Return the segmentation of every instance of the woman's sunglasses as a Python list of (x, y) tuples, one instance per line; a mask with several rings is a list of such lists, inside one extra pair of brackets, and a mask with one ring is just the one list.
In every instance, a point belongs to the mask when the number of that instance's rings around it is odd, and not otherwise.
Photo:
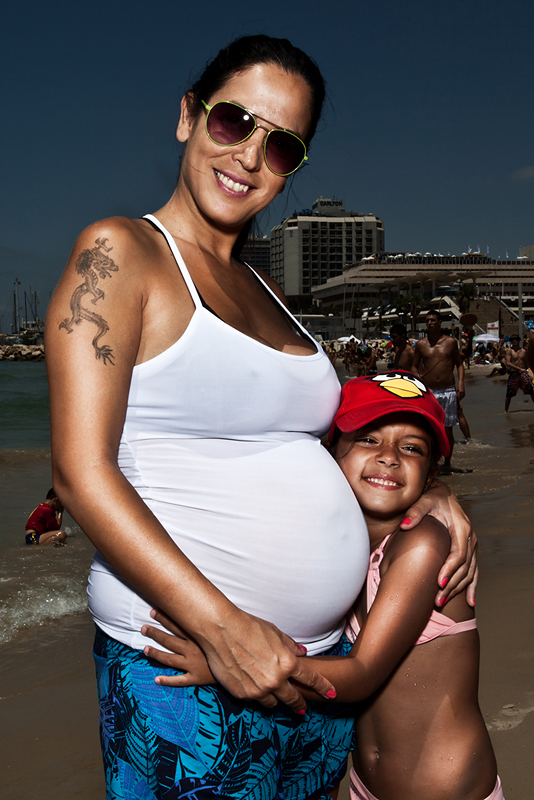
[(210, 139), (217, 144), (225, 146), (231, 146), (239, 144), (247, 140), (257, 128), (261, 128), (267, 132), (263, 145), (264, 156), (265, 162), (270, 171), (279, 176), (286, 177), (296, 171), (307, 158), (305, 144), (297, 135), (284, 129), (277, 128), (269, 129), (258, 123), (258, 119), (264, 122), (269, 122), (254, 114), (238, 104), (227, 101), (220, 101), (211, 106), (201, 101), (207, 113), (206, 120), (206, 132)]

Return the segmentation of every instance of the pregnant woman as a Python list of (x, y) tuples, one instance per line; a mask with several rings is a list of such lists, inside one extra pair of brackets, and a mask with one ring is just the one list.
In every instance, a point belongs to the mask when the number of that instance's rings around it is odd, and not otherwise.
[[(338, 404), (340, 387), (327, 357), (286, 309), (279, 286), (238, 259), (253, 217), (283, 191), (288, 177), (303, 164), (323, 106), (324, 82), (315, 63), (287, 41), (252, 35), (238, 40), (220, 52), (182, 99), (177, 139), (185, 145), (177, 188), (164, 208), (141, 219), (113, 218), (96, 223), (81, 233), (49, 309), (46, 337), (52, 416), (54, 483), (62, 502), (97, 547), (89, 584), (90, 608), (97, 626), (95, 653), (101, 705), (101, 736), (109, 798), (319, 798), (340, 779), (350, 744), (352, 723), (341, 708), (318, 703), (303, 719), (304, 700), (290, 678), (332, 698), (334, 690), (299, 653), (343, 652), (343, 620), (365, 578), (368, 558), (368, 538), (362, 514), (343, 475), (317, 438), (328, 428)], [(153, 683), (161, 668), (141, 652), (151, 641), (140, 634), (154, 604), (160, 607), (200, 644), (220, 685), (176, 691)], [(464, 564), (467, 534), (464, 529), (440, 577), (452, 576), (448, 586), (463, 586), (473, 576)], [(450, 520), (448, 496), (438, 488), (413, 515), (415, 521), (430, 509)]]

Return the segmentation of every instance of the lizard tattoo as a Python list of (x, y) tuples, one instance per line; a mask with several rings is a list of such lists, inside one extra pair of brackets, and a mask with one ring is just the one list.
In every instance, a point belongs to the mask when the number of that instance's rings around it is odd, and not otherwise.
[(118, 267), (108, 254), (113, 248), (107, 246), (108, 238), (96, 238), (94, 248), (84, 250), (77, 258), (75, 266), (76, 272), (83, 276), (84, 280), (74, 291), (70, 301), (70, 306), (72, 315), (70, 319), (66, 318), (60, 323), (59, 328), (64, 328), (68, 333), (72, 333), (74, 324), (80, 324), (83, 320), (91, 322), (96, 325), (98, 329), (92, 341), (92, 345), (95, 349), (95, 358), (103, 360), (104, 364), (110, 363), (114, 365), (112, 348), (107, 345), (99, 346), (98, 342), (109, 330), (109, 325), (100, 315), (85, 308), (81, 304), (82, 298), (87, 294), (92, 295), (92, 304), (96, 304), (100, 299), (104, 299), (105, 293), (97, 285), (99, 277), (103, 279), (110, 277), (112, 272), (118, 271)]

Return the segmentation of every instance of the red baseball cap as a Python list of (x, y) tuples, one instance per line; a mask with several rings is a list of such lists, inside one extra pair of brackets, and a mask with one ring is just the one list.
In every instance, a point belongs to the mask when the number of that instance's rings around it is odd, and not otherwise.
[(334, 418), (329, 434), (329, 440), (332, 441), (336, 425), (343, 433), (357, 430), (387, 414), (406, 411), (422, 415), (428, 422), (435, 433), (440, 454), (446, 456), (451, 452), (444, 426), (445, 412), (432, 393), (423, 382), (408, 372), (399, 370), (378, 375), (352, 379), (345, 384), (342, 390), (340, 406)]

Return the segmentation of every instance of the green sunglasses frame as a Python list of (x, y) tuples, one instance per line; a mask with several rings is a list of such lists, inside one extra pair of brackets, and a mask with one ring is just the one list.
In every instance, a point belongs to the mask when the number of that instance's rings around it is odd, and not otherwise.
[[(252, 136), (258, 127), (267, 132), (263, 142), (263, 151), (265, 163), (268, 169), (274, 174), (280, 177), (287, 177), (297, 171), (308, 158), (306, 145), (296, 134), (291, 131), (276, 126), (270, 129), (262, 125), (258, 124), (258, 119), (271, 125), (274, 124), (269, 121), (255, 114), (239, 104), (232, 101), (218, 101), (210, 106), (205, 101), (201, 100), (202, 105), (206, 111), (205, 129), (207, 134), (211, 141), (220, 146), (229, 147), (238, 145), (244, 142)], [(247, 136), (237, 142), (229, 143), (225, 143), (219, 142), (211, 136), (208, 130), (208, 124), (209, 114), (214, 107), (221, 104), (229, 105), (240, 109), (250, 115), (254, 121), (254, 127)], [(289, 172), (285, 173), (281, 173), (274, 170), (269, 164), (266, 151), (269, 135), (275, 132), (283, 132), (293, 137), (302, 144), (304, 151), (304, 155), (298, 166)]]

